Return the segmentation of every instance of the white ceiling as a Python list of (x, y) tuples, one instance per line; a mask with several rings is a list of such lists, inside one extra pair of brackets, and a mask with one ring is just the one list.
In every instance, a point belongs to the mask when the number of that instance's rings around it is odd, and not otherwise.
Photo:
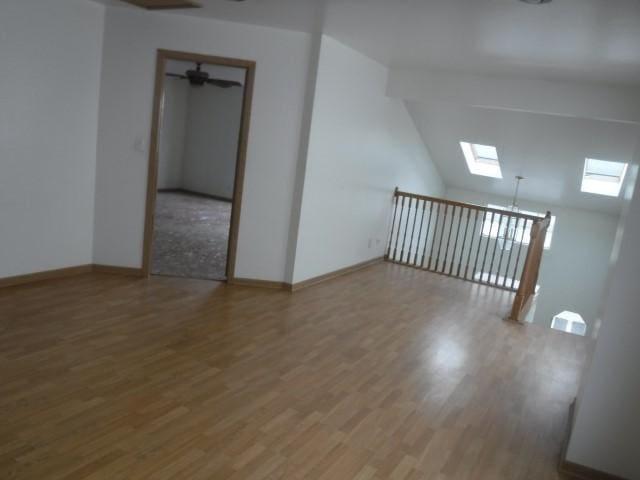
[[(391, 67), (447, 72), (500, 77), (571, 81), (575, 84), (611, 84), (613, 92), (625, 92), (619, 85), (640, 86), (640, 0), (556, 0), (546, 5), (528, 5), (516, 0), (247, 0), (243, 3), (224, 0), (200, 0), (204, 9), (176, 11), (169, 14), (202, 16), (309, 32), (321, 31)], [(525, 175), (521, 196), (534, 201), (618, 214), (622, 200), (580, 193), (580, 182), (585, 157), (627, 162), (632, 160), (640, 132), (638, 125), (573, 118), (571, 114), (559, 116), (475, 107), (469, 105), (495, 106), (499, 104), (464, 101), (435, 103), (422, 91), (423, 102), (407, 101), (409, 109), (447, 185), (483, 192), (512, 196), (514, 175)], [(459, 145), (460, 140), (497, 146), (504, 175), (503, 181), (469, 175)], [(608, 97), (594, 87), (593, 93), (577, 92), (578, 103), (587, 102), (601, 110)], [(119, 0), (96, 0), (102, 3), (133, 9)], [(508, 92), (521, 99), (524, 88), (517, 85)], [(485, 97), (488, 90), (481, 85), (473, 92)], [(417, 75), (414, 79), (420, 90), (423, 79)], [(549, 104), (545, 108), (528, 110), (548, 112)], [(456, 99), (461, 95), (454, 86)]]
[[(557, 0), (545, 5), (528, 5), (515, 0), (247, 0), (241, 3), (224, 0), (200, 0), (205, 8), (179, 11), (173, 14), (204, 16), (310, 32), (321, 30), (348, 45), (389, 66), (400, 67), (421, 67), (482, 73), (518, 75), (552, 79), (566, 79), (607, 83), (640, 84), (640, 0)], [(124, 5), (118, 0), (97, 0), (110, 5)]]
[[(429, 104), (407, 101), (409, 110), (446, 184), (450, 186), (511, 197), (514, 190), (514, 177), (519, 174), (525, 177), (520, 190), (521, 198), (548, 204), (619, 214), (622, 204), (620, 199), (584, 193), (580, 191), (584, 161), (587, 157), (628, 163), (633, 160), (640, 132), (639, 125), (591, 120), (532, 113), (495, 110), (444, 103)], [(497, 146), (503, 176), (502, 180), (472, 175), (468, 171), (459, 143), (461, 141)]]

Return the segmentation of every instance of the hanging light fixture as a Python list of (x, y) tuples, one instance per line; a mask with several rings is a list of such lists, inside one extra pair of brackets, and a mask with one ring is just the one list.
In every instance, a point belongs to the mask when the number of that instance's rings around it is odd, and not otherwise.
[[(512, 249), (517, 230), (518, 218), (509, 216), (509, 220), (505, 225), (501, 227), (498, 237), (498, 243), (500, 248), (509, 252)], [(507, 210), (514, 213), (519, 212), (518, 199), (520, 182), (525, 178), (519, 175), (515, 177), (516, 181), (515, 189), (512, 204)]]

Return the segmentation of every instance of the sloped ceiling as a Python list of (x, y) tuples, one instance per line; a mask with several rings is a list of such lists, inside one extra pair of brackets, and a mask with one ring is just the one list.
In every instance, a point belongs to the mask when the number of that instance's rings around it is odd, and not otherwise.
[[(640, 133), (639, 125), (555, 116), (542, 114), (488, 109), (444, 103), (430, 103), (407, 102), (408, 108), (447, 186), (512, 197), (514, 189), (514, 179), (516, 175), (524, 176), (520, 191), (521, 198), (544, 203), (615, 214), (620, 213), (622, 199), (582, 193), (580, 189), (585, 157), (622, 162), (633, 161)], [(459, 143), (461, 141), (490, 145), (497, 147), (504, 179), (500, 180), (469, 174)]]
[[(322, 31), (388, 66), (399, 67), (419, 67), (493, 74), (502, 74), (611, 83), (640, 84), (640, 2), (636, 0), (557, 0), (545, 5), (528, 5), (516, 0), (432, 0), (410, 1), (382, 0), (248, 0), (241, 2), (225, 0), (199, 0), (205, 8), (168, 13), (210, 17), (309, 32)], [(96, 0), (102, 3), (130, 8), (118, 0)]]
[[(432, 0), (410, 1), (372, 0), (247, 0), (243, 2), (224, 0), (199, 0), (205, 8), (149, 15), (186, 15), (201, 16), (308, 32), (323, 32), (394, 69), (424, 69), (464, 75), (485, 75), (579, 83), (587, 85), (611, 85), (615, 90), (640, 87), (640, 0), (557, 0), (545, 5), (528, 5), (516, 0)], [(509, 196), (513, 193), (513, 176), (520, 174), (528, 178), (522, 184), (522, 197), (542, 202), (613, 213), (620, 210), (621, 200), (580, 193), (580, 180), (585, 156), (627, 162), (632, 159), (639, 133), (637, 125), (522, 112), (473, 107), (458, 103), (431, 104), (408, 101), (410, 111), (447, 185)], [(500, 155), (505, 180), (499, 181), (469, 175), (459, 147), (459, 140), (495, 145)], [(121, 8), (133, 8), (118, 0), (95, 0)], [(586, 95), (597, 107), (607, 100), (599, 95)]]

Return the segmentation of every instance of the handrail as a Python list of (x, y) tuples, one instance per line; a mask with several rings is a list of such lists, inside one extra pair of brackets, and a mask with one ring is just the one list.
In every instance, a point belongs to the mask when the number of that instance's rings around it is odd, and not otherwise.
[[(390, 233), (385, 257), (387, 261), (473, 282), (513, 291), (523, 290), (522, 281), (526, 281), (527, 289), (533, 277), (533, 265), (541, 259), (542, 251), (533, 255), (538, 244), (542, 225), (548, 227), (549, 221), (544, 217), (424, 195), (401, 191), (395, 188)], [(535, 232), (533, 246), (529, 231)], [(525, 269), (525, 258), (529, 262)]]
[(547, 212), (546, 216), (541, 220), (537, 221), (531, 228), (530, 242), (522, 273), (520, 282), (512, 308), (510, 318), (515, 321), (522, 321), (526, 315), (530, 307), (535, 294), (544, 247), (547, 232), (551, 222), (551, 213)]
[[(489, 212), (497, 214), (504, 214), (508, 211), (475, 204), (462, 202), (441, 198), (407, 192), (396, 189), (394, 196), (396, 197), (400, 196), (415, 199), (436, 202), (449, 205)], [(509, 212), (509, 216), (535, 221), (539, 221), (545, 217), (531, 215), (515, 212)]]

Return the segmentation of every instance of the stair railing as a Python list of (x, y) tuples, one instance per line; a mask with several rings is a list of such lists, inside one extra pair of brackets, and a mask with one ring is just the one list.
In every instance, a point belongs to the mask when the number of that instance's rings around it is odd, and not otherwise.
[(531, 282), (535, 282), (542, 254), (538, 247), (544, 248), (544, 236), (549, 223), (549, 215), (545, 218), (521, 213), (395, 190), (394, 197), (391, 231), (385, 257), (387, 261), (461, 279), (517, 292), (532, 291)]

